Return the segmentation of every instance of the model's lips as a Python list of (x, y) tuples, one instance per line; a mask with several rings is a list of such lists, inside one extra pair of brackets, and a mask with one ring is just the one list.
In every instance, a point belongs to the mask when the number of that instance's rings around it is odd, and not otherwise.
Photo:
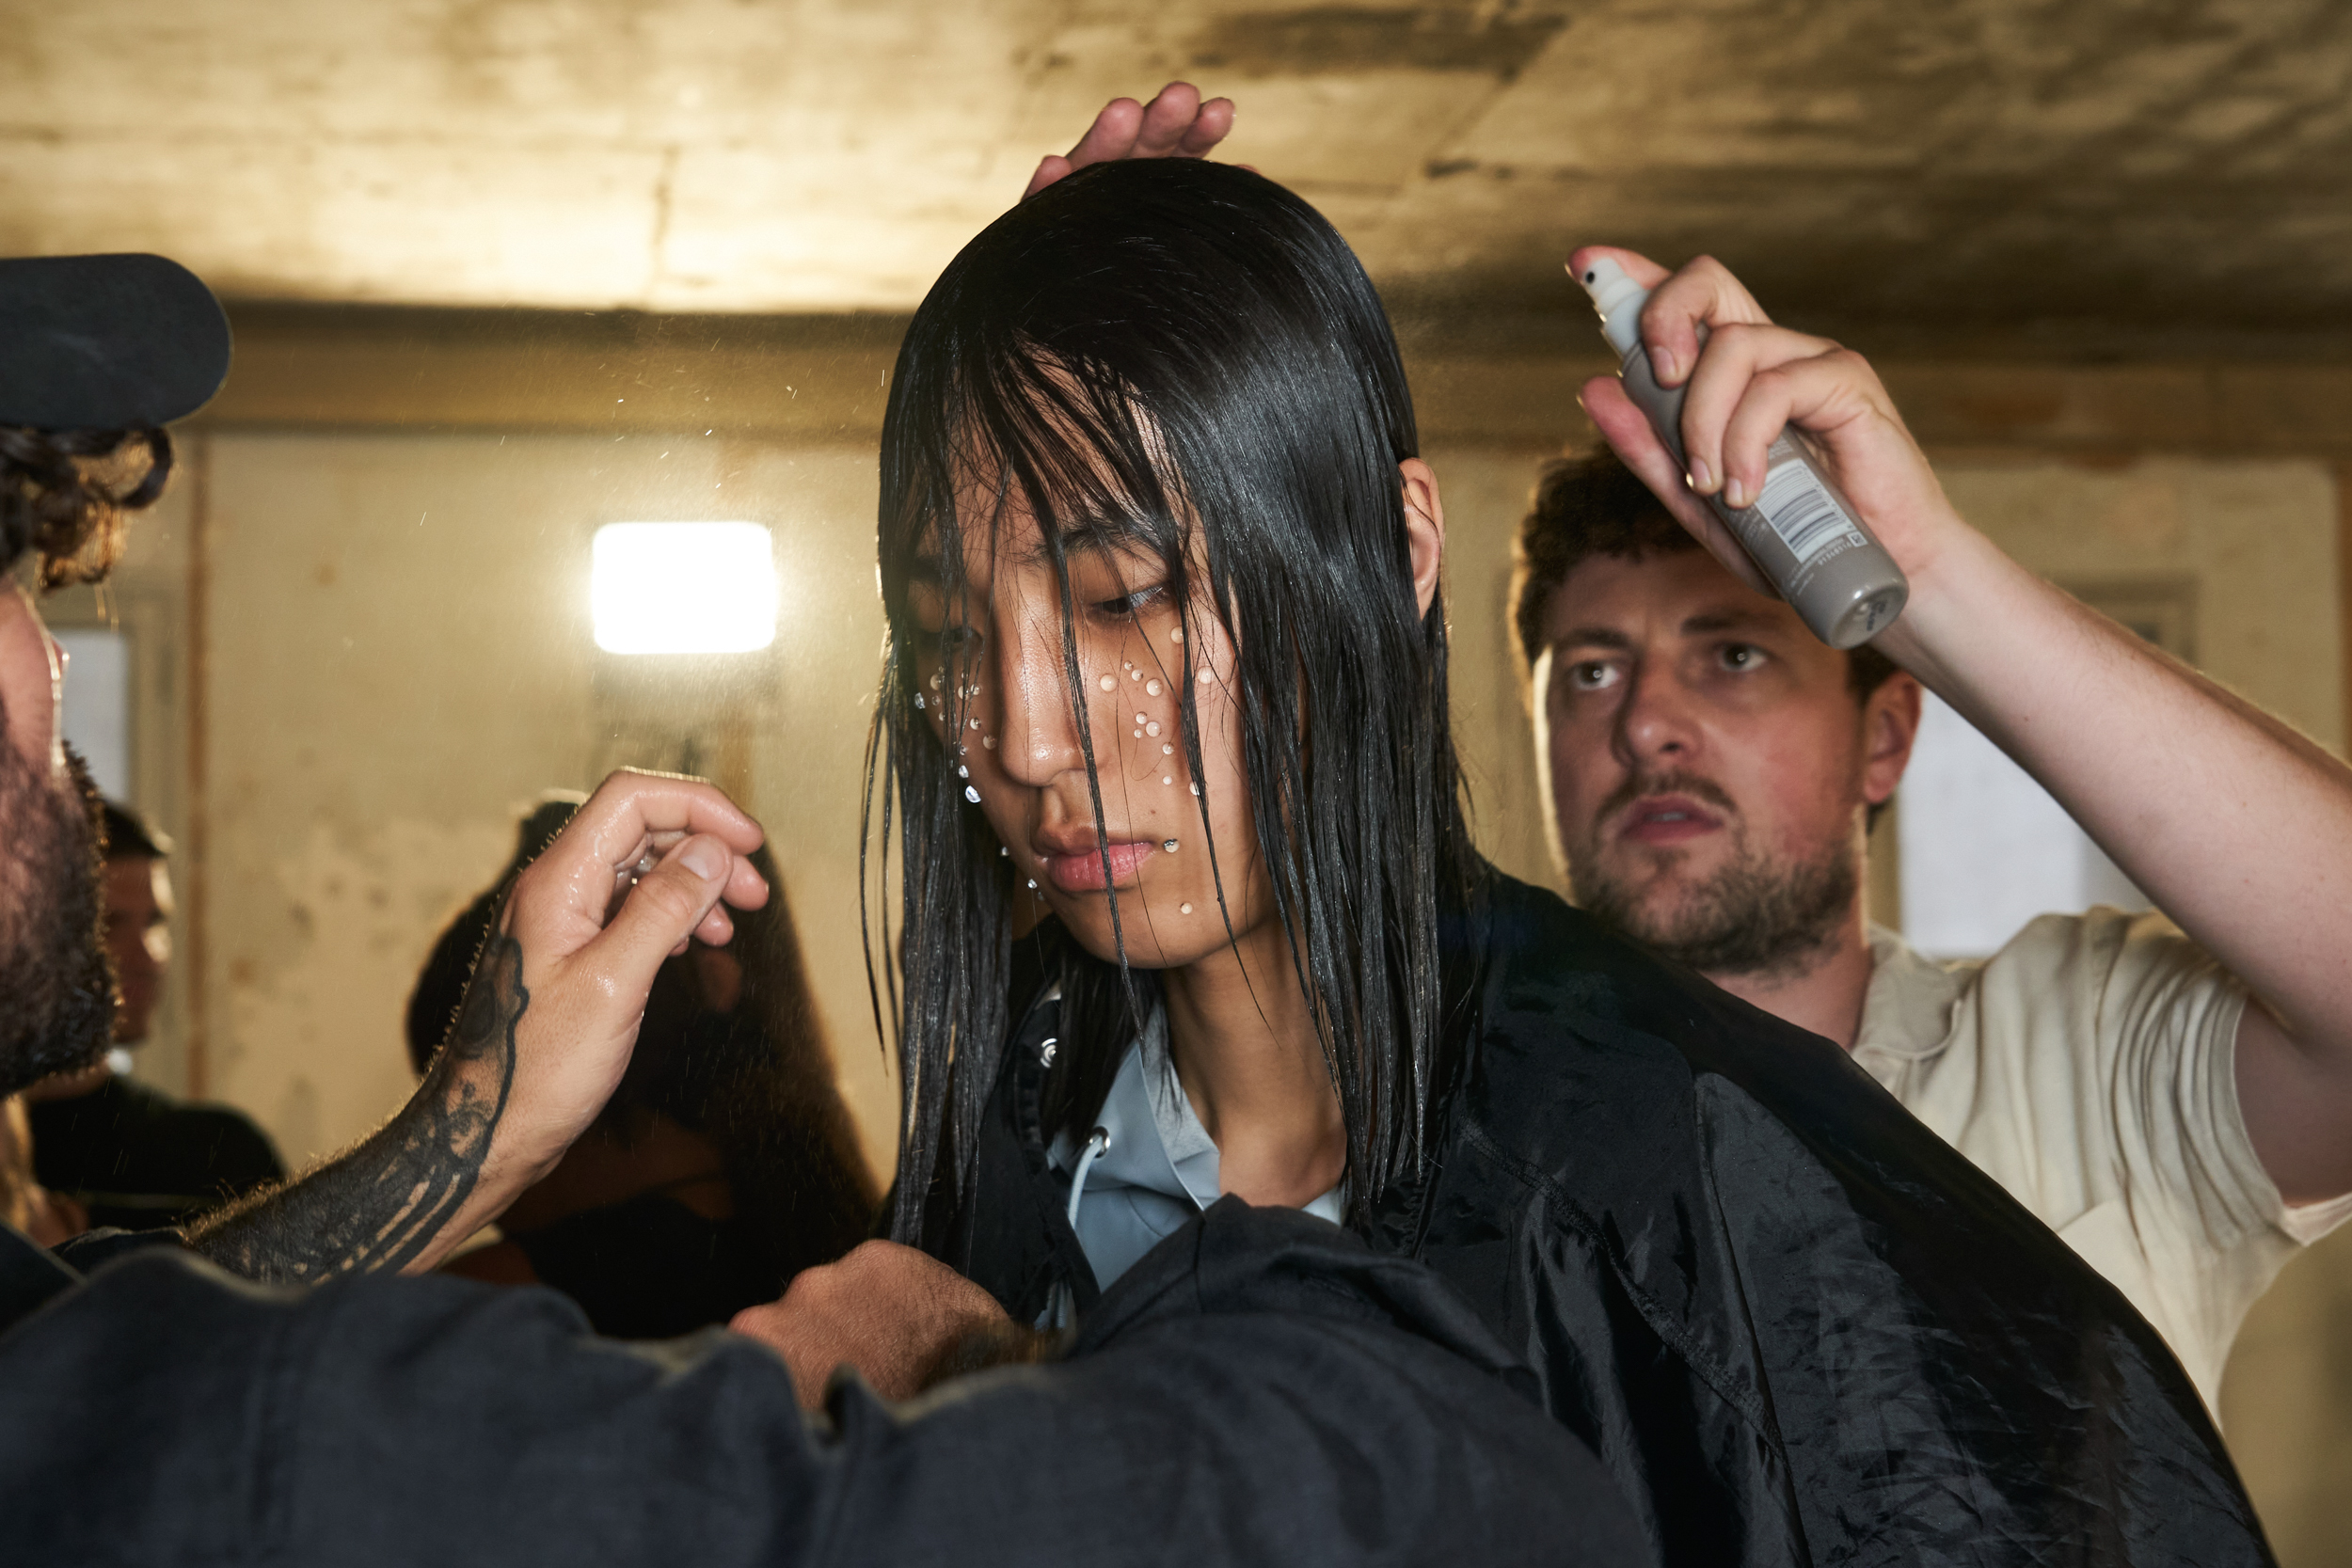
[(1652, 846), (1680, 843), (1722, 829), (1724, 820), (1688, 795), (1669, 794), (1643, 798), (1623, 810), (1618, 836)]
[[(1067, 853), (1046, 848), (1039, 857), (1049, 879), (1060, 891), (1073, 894), (1104, 890), (1107, 886), (1125, 886), (1134, 883), (1139, 863), (1159, 850), (1159, 845), (1148, 841), (1114, 842), (1108, 845), (1106, 855), (1091, 847)], [(1108, 863), (1108, 880), (1105, 877), (1105, 860)]]

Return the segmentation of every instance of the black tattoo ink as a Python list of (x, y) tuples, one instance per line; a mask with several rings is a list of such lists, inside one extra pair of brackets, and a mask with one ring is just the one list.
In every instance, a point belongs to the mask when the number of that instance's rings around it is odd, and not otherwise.
[(476, 965), (452, 1032), (415, 1097), (394, 1120), (347, 1153), (298, 1180), (258, 1194), (189, 1227), (190, 1246), (237, 1274), (269, 1283), (311, 1283), (340, 1275), (399, 1270), (421, 1256), (464, 1205), (475, 1187), (511, 1091), (516, 1066), (516, 1031), (531, 999), (521, 978), (522, 951), (513, 937), (494, 931)]

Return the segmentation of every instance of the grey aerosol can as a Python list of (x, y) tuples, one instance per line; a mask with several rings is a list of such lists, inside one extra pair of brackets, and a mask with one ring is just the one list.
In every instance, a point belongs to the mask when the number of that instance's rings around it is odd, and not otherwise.
[[(1754, 505), (1734, 509), (1718, 493), (1705, 498), (1763, 573), (1818, 637), (1835, 649), (1861, 645), (1893, 623), (1906, 603), (1909, 586), (1901, 571), (1858, 516), (1851, 502), (1811, 461), (1794, 429), (1785, 428), (1767, 450), (1768, 474)], [(1640, 336), (1639, 316), (1650, 292), (1639, 286), (1613, 261), (1601, 258), (1579, 274), (1602, 321), (1601, 333), (1621, 356), (1620, 377), (1630, 401), (1643, 411), (1679, 467), (1689, 470), (1679, 427), (1688, 384), (1669, 389), (1659, 385)]]

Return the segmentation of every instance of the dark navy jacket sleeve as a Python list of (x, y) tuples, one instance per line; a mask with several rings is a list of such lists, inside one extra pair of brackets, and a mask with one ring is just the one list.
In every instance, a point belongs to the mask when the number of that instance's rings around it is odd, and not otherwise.
[(450, 1279), (356, 1279), (299, 1294), (239, 1283), (185, 1254), (145, 1254), (111, 1263), (0, 1336), (0, 1505), (12, 1560), (86, 1564), (206, 1562), (725, 1564), (833, 1562), (1640, 1562), (1639, 1537), (1596, 1462), (1515, 1387), (1508, 1359), (1436, 1278), (1313, 1221), (1232, 1205), (1148, 1258), (1068, 1362), (979, 1374), (911, 1406), (886, 1406), (848, 1376), (835, 1381), (825, 1417), (803, 1418), (783, 1364), (756, 1343), (716, 1331), (659, 1345), (597, 1340), (562, 1297)]

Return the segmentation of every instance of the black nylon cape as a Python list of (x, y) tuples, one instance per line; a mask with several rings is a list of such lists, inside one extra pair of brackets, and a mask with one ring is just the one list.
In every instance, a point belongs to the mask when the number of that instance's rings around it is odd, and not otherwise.
[[(1432, 1120), (1432, 1160), (1422, 1180), (1382, 1195), (1371, 1243), (1426, 1261), (1534, 1371), (1551, 1416), (1597, 1449), (1633, 1506), (1655, 1553), (1669, 1565), (2125, 1563), (2217, 1568), (2271, 1561), (2255, 1515), (2199, 1395), (2160, 1338), (2115, 1289), (1987, 1177), (1920, 1124), (1837, 1048), (1617, 939), (1551, 895), (1497, 876), (1454, 941), (1470, 961), (1467, 1031)], [(1065, 1215), (1069, 1179), (1047, 1166), (1040, 1104), (1057, 1003), (1029, 1006), (1002, 1059), (961, 1200), (934, 1184), (924, 1244), (997, 1295), (1017, 1321), (1034, 1321), (1059, 1281), (1086, 1312), (1097, 1287)]]
[(593, 1338), (578, 1307), (550, 1291), (442, 1278), (342, 1280), (308, 1291), (245, 1285), (170, 1245), (136, 1250), (77, 1282), (74, 1269), (0, 1225), (0, 1560), (30, 1565), (288, 1564), (360, 1568), (453, 1564), (725, 1568), (798, 1564), (1128, 1565), (1557, 1564), (1640, 1568), (1640, 1534), (1597, 1463), (1535, 1407), (1524, 1370), (1440, 1281), (1313, 1218), (1229, 1201), (1153, 1251), (1101, 1304), (1064, 1363), (974, 1374), (908, 1406), (884, 1405), (850, 1374), (835, 1375), (824, 1417), (803, 1416), (783, 1361), (759, 1344), (714, 1330), (670, 1342), (632, 1344)]

